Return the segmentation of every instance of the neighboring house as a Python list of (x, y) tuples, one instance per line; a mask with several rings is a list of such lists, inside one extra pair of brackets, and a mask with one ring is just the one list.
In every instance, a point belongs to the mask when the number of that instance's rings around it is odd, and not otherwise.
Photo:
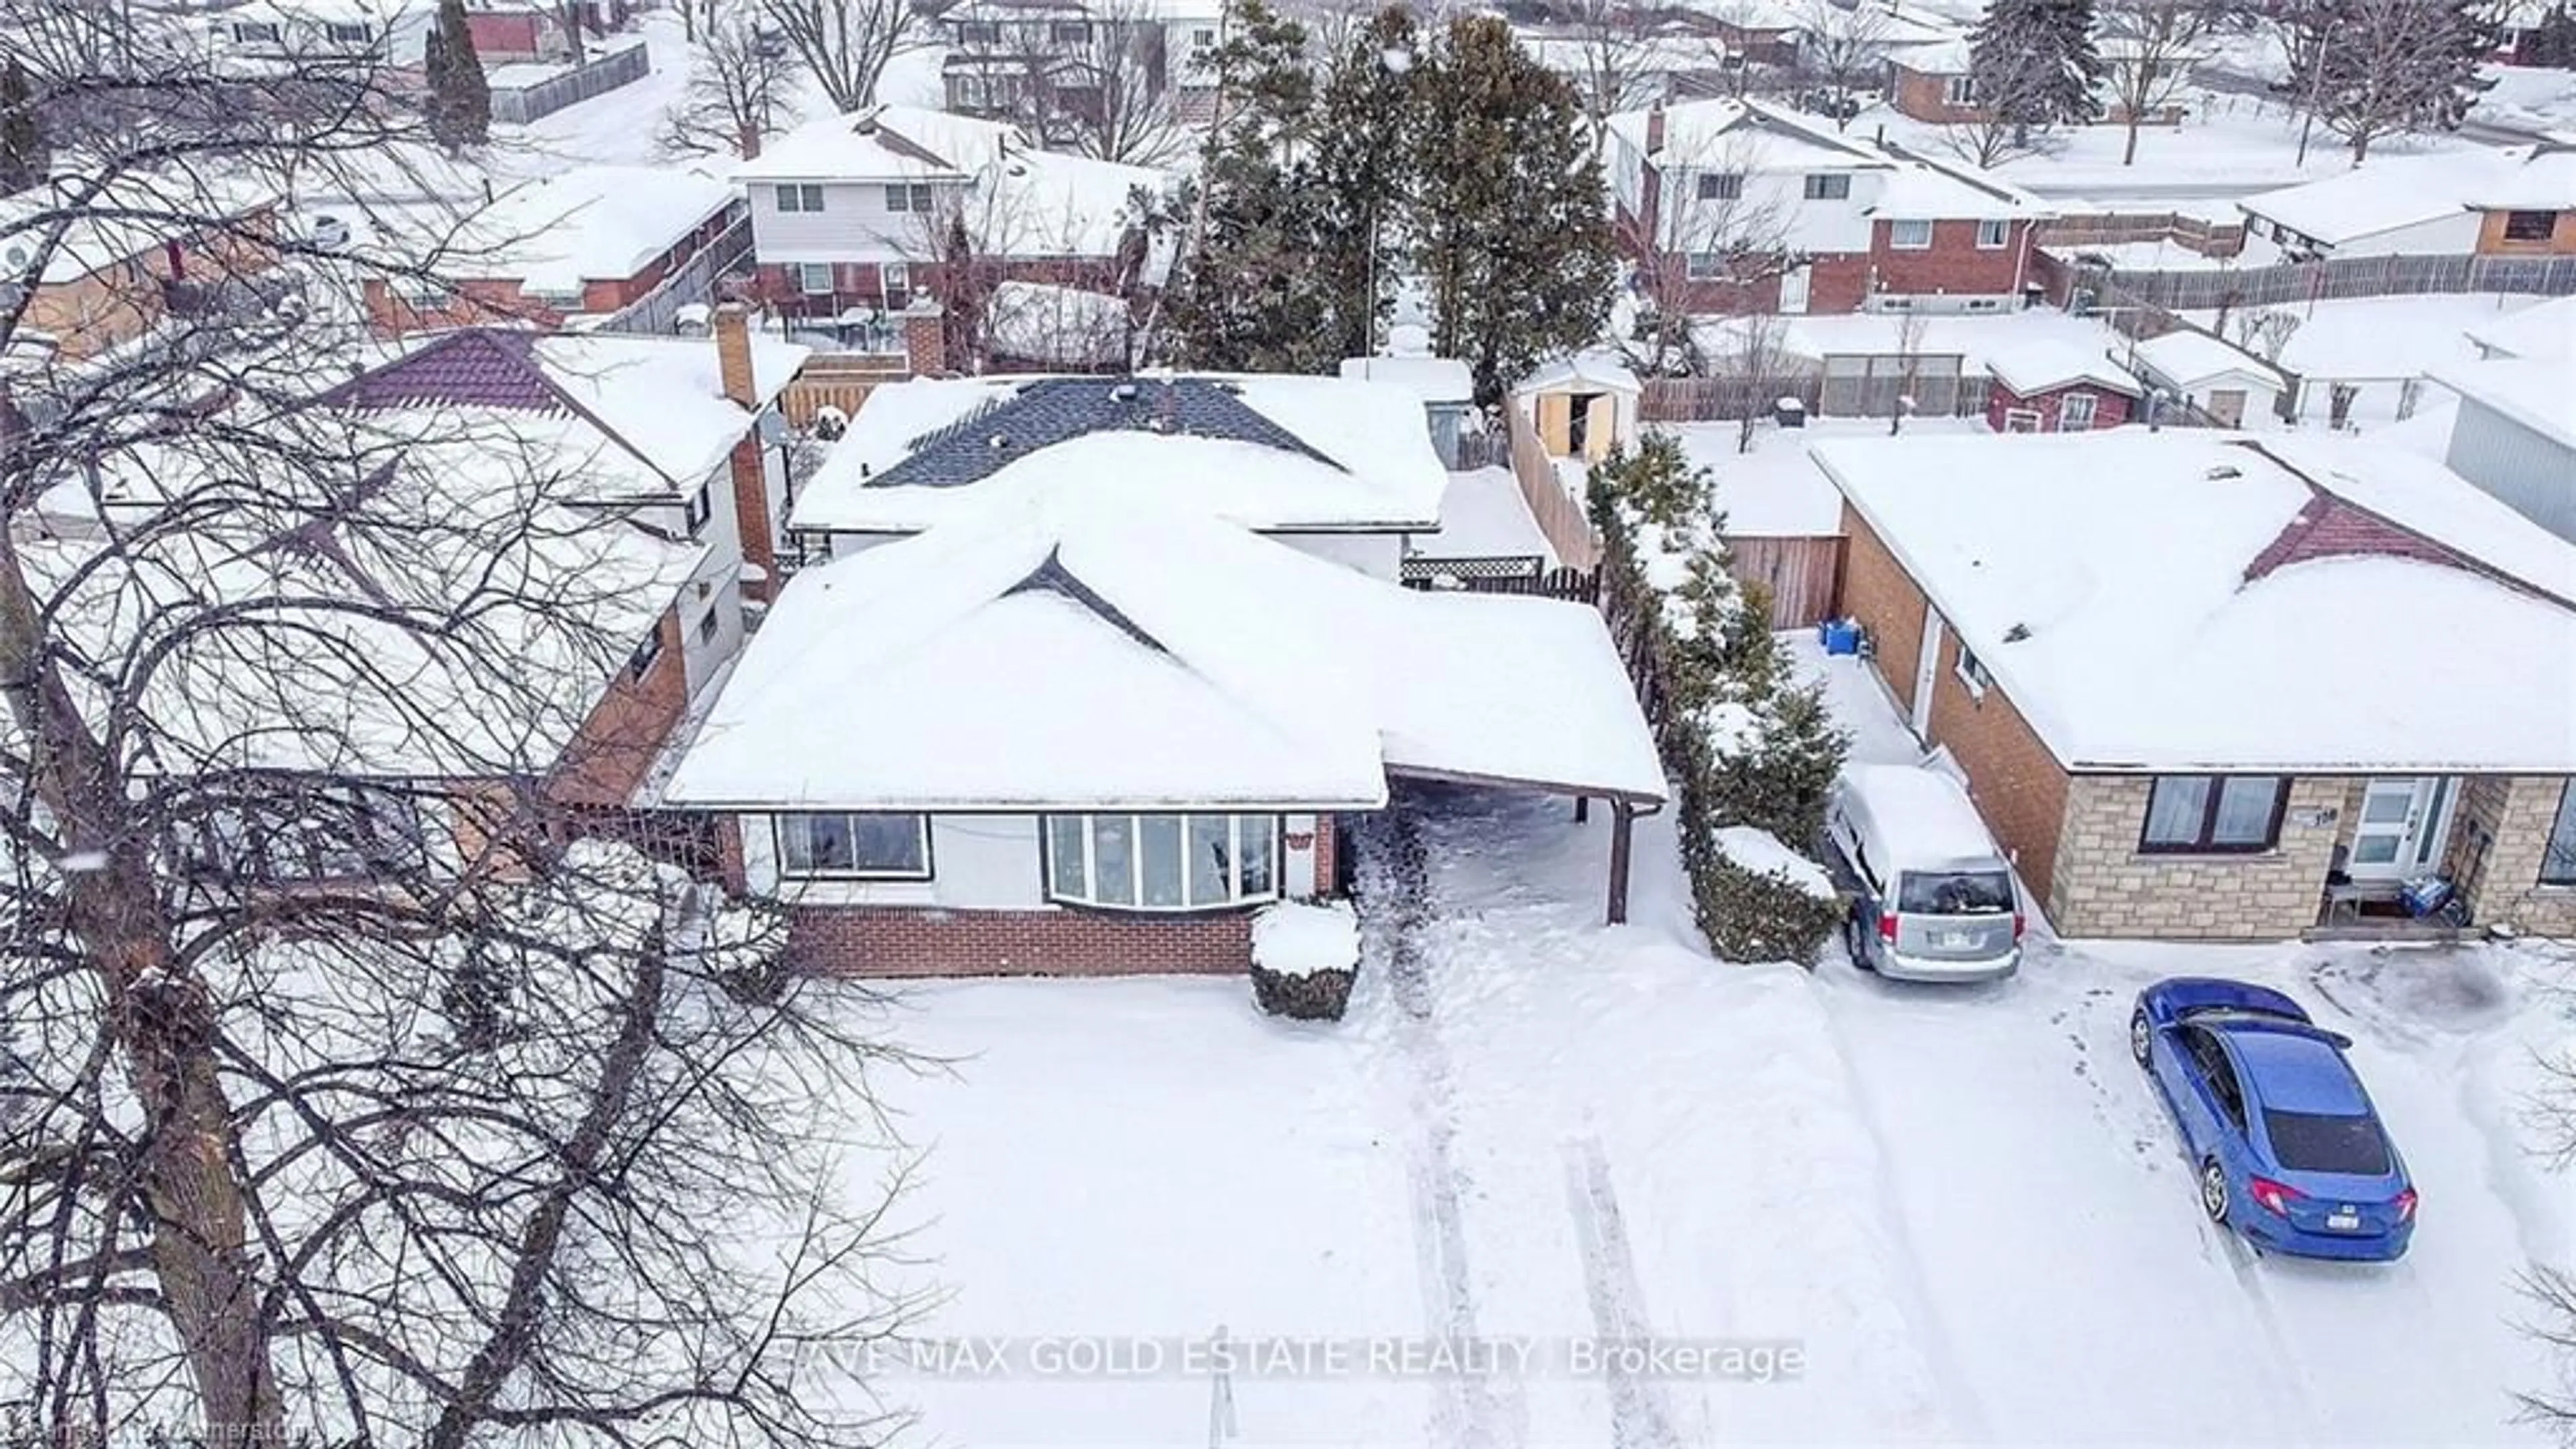
[(1211, 481), (1181, 457), (1174, 476), (1124, 496), (1079, 477), (1032, 475), (984, 483), (928, 532), (803, 571), (777, 600), (662, 795), (667, 804), (720, 814), (731, 886), (788, 906), (790, 961), (808, 970), (867, 976), (1241, 972), (1249, 963), (1252, 915), (1265, 902), (1336, 895), (1349, 867), (1351, 818), (1383, 808), (1397, 778), (1469, 782), (1604, 799), (1612, 803), (1611, 919), (1623, 919), (1628, 821), (1666, 798), (1661, 764), (1601, 615), (1591, 607), (1541, 599), (1406, 590), (1208, 516), (1195, 498)]
[(714, 340), (596, 334), (552, 335), (483, 327), (446, 333), (324, 394), (323, 404), (354, 414), (394, 415), (425, 410), (488, 417), (501, 436), (562, 455), (598, 504), (617, 509), (670, 538), (704, 544), (704, 555), (636, 675), (660, 668), (664, 646), (678, 665), (654, 699), (673, 716), (737, 651), (744, 633), (743, 595), (765, 596), (777, 512), (786, 491), (783, 461), (765, 439), (762, 421), (808, 351), (749, 331), (739, 307), (720, 311)]
[(2576, 355), (2576, 297), (2562, 297), (2513, 311), (2465, 330), (2467, 337), (2482, 358), (2566, 359)]
[(1543, 365), (1512, 388), (1510, 403), (1532, 425), (1548, 459), (1588, 462), (1605, 458), (1614, 447), (1633, 446), (1638, 440), (1642, 383), (1624, 364), (1604, 353), (1586, 353)]
[[(1106, 85), (1142, 85), (1149, 105), (1172, 91), (1176, 119), (1203, 120), (1213, 98), (1213, 62), (1223, 21), (1221, 5), (1205, 0), (967, 0), (942, 12), (936, 22), (948, 49), (941, 66), (946, 111), (1026, 126), (1057, 118), (1098, 118)], [(1049, 141), (1070, 144), (1072, 136), (1056, 135)], [(1104, 76), (1104, 64), (1119, 68)]]
[(610, 315), (637, 301), (742, 220), (742, 206), (731, 183), (686, 167), (583, 166), (521, 184), (454, 223), (425, 210), (413, 223), (438, 229), (420, 240), (437, 278), (370, 278), (363, 284), (369, 323), (378, 336), (486, 323), (518, 323), (552, 329), (575, 317)]
[(468, 32), (477, 56), (487, 65), (568, 59), (572, 43), (563, 26), (567, 10), (579, 14), (585, 35), (598, 36), (623, 27), (639, 7), (626, 0), (598, 0), (577, 6), (542, 3), (512, 3), (508, 0), (481, 0), (467, 6)]
[[(1907, 46), (1892, 53), (1889, 60), (1889, 96), (1891, 107), (1909, 118), (1935, 124), (1983, 123), (1993, 114), (1978, 95), (1971, 76), (1971, 51), (1964, 34), (1950, 40)], [(2095, 49), (2106, 65), (2106, 81), (2121, 66), (2138, 64), (2139, 47), (2116, 35), (2099, 36)], [(2096, 94), (2095, 119), (2110, 124), (2126, 124), (2129, 109), (2105, 85)], [(2189, 112), (2177, 99), (2157, 106), (2140, 115), (2140, 125), (2178, 126)], [(2199, 56), (2163, 56), (2163, 64), (2188, 68)]]
[(1433, 356), (1419, 327), (1397, 329), (1413, 335), (1391, 343), (1388, 355), (1342, 359), (1339, 370), (1342, 378), (1393, 386), (1419, 398), (1433, 446), (1445, 467), (1454, 470), (1467, 466), (1460, 460), (1467, 421), (1475, 412), (1472, 369), (1463, 361)]
[(813, 122), (779, 138), (734, 172), (749, 201), (761, 293), (780, 312), (813, 321), (859, 323), (900, 314), (918, 297), (953, 295), (954, 239), (961, 228), (979, 270), (975, 285), (998, 279), (1040, 282), (1115, 295), (1161, 282), (1169, 252), (1147, 235), (1134, 204), (1139, 193), (1159, 197), (1172, 181), (1164, 172), (1034, 149), (1015, 126), (914, 108), (882, 106)]
[(2436, 369), (2433, 379), (2459, 394), (2461, 401), (2444, 457), (2450, 469), (2555, 535), (2576, 542), (2576, 361), (2563, 353), (2555, 357), (2500, 358)]
[(2389, 255), (2507, 256), (2576, 254), (2576, 149), (2559, 140), (2526, 147), (2504, 148), (2473, 147), (2424, 155), (2374, 157), (2369, 164), (2333, 176), (2239, 200), (2250, 234), (2277, 244), (2293, 261)]
[(2000, 351), (1989, 360), (1988, 424), (1995, 432), (2075, 432), (2116, 427), (2129, 420), (2146, 391), (2139, 379), (2102, 355), (2071, 344), (2050, 341)]
[(2279, 372), (2243, 350), (2206, 333), (2183, 327), (2132, 346), (2126, 361), (2146, 384), (2204, 414), (2207, 421), (2221, 427), (2263, 426), (2276, 412), (2287, 382)]
[[(44, 187), (0, 198), (0, 294), (22, 290), (29, 293), (12, 334), (13, 345), (77, 363), (144, 338), (166, 320), (214, 316), (277, 265), (278, 199), (264, 187), (193, 180), (178, 182), (175, 196), (149, 175), (122, 177), (66, 223)], [(166, 223), (174, 216), (209, 217), (208, 225), (180, 229)]]
[(1515, 30), (1518, 42), (1541, 66), (1559, 75), (1590, 103), (1597, 96), (1606, 112), (1723, 94), (1740, 78), (1741, 62), (1718, 36), (1674, 25), (1633, 36), (1603, 37), (1576, 32)]
[(216, 60), (258, 71), (293, 64), (348, 63), (388, 67), (397, 71), (416, 71), (421, 67), (427, 38), (434, 25), (435, 6), (423, 0), (248, 0), (247, 4), (208, 13), (203, 20)]
[(1073, 376), (917, 380), (876, 387), (795, 501), (789, 526), (806, 561), (859, 553), (929, 529), (983, 493), (1034, 477), (1055, 479), (1106, 497), (1148, 502), (1167, 493), (1231, 523), (1391, 582), (1399, 578), (1406, 534), (1435, 529), (1447, 474), (1430, 443), (1417, 398), (1400, 388), (1339, 378), (1179, 374), (1153, 377)]
[[(2002, 310), (2022, 306), (2030, 275), (2034, 223), (2051, 213), (2037, 197), (1976, 168), (1904, 154), (1757, 102), (1710, 100), (1622, 113), (1610, 119), (1606, 153), (1622, 242), (1631, 254), (1683, 279), (1691, 312), (1847, 312), (1865, 309)], [(1776, 259), (1749, 285), (1741, 280), (1749, 254)]]
[(2388, 913), (2403, 881), (2438, 874), (2459, 885), (2478, 921), (2560, 936), (2576, 929), (2576, 668), (2576, 552), (2424, 458), (2351, 440), (2225, 441), (2205, 432), (2125, 430), (2077, 437), (1883, 440), (1819, 445), (1814, 454), (1846, 498), (1845, 608), (1865, 626), (1878, 672), (1928, 748), (1946, 752), (2060, 936), (2279, 939), (2342, 923), (2352, 911)]

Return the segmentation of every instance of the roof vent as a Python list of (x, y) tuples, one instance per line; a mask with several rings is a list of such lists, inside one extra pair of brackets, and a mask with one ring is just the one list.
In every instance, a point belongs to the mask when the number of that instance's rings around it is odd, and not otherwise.
[(2208, 481), (2221, 481), (2237, 479), (2243, 476), (2242, 471), (2235, 466), (2222, 464), (2209, 468), (2204, 476)]
[(988, 439), (988, 446), (996, 451), (1005, 450), (1011, 445), (1006, 434), (994, 433)]
[(2005, 643), (2016, 643), (2025, 641), (2031, 637), (2031, 632), (2027, 625), (2022, 623), (2015, 623), (2002, 636)]
[(1136, 385), (1131, 382), (1122, 382), (1111, 389), (1110, 396), (1113, 401), (1124, 403), (1136, 401), (1138, 393)]

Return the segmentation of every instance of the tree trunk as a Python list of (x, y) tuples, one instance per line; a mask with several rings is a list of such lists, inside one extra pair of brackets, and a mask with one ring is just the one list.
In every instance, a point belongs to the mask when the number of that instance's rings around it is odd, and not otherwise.
[[(151, 1219), (150, 1251), (163, 1307), (180, 1341), (197, 1390), (206, 1441), (214, 1445), (282, 1443), (283, 1421), (246, 1233), (238, 1139), (216, 1067), (217, 1022), (203, 976), (174, 960), (170, 927), (154, 885), (151, 857), (157, 843), (132, 822), (124, 781), (82, 718), (46, 646), (35, 605), (5, 529), (0, 531), (0, 690), (28, 744), (27, 783), (55, 818), (69, 851), (96, 857), (94, 866), (65, 872), (68, 924), (105, 989), (111, 1033), (139, 1106), (150, 1125), (137, 1162), (141, 1197)], [(0, 399), (0, 457), (9, 447), (14, 419)]]
[(2140, 127), (2140, 107), (2128, 103), (2125, 121), (2125, 136), (2122, 166), (2133, 165), (2138, 147)]

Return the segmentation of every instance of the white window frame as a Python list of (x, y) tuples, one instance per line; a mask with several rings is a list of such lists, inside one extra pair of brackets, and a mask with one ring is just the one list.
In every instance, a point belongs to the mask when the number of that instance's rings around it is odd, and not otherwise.
[[(928, 814), (893, 811), (809, 811), (787, 812), (771, 816), (772, 842), (779, 877), (783, 880), (878, 881), (926, 882), (935, 878)], [(820, 817), (895, 819), (909, 818), (915, 828), (920, 867), (899, 869), (856, 867), (845, 869), (820, 869), (809, 866), (799, 867), (792, 861), (788, 845), (788, 820)]]
[(2009, 245), (2011, 222), (2007, 219), (1994, 219), (1990, 218), (1977, 221), (1976, 246), (1982, 249), (2000, 249)]
[[(1227, 911), (1283, 898), (1282, 819), (1276, 815), (1254, 814), (1147, 812), (1105, 812), (1090, 814), (1060, 814), (1041, 816), (1041, 884), (1049, 902), (1092, 910), (1155, 915), (1179, 915)], [(1147, 820), (1176, 820), (1180, 849), (1180, 902), (1174, 906), (1145, 904), (1144, 826)], [(1224, 819), (1229, 864), (1227, 892), (1221, 899), (1194, 903), (1192, 887), (1197, 865), (1191, 846), (1194, 822)], [(1102, 899), (1098, 890), (1097, 821), (1120, 818), (1127, 822), (1129, 901)], [(1246, 820), (1263, 822), (1267, 828), (1267, 888), (1259, 893), (1243, 891), (1243, 827)], [(1059, 889), (1057, 866), (1057, 833), (1060, 823), (1078, 823), (1082, 854), (1080, 891)]]
[[(834, 284), (833, 267), (827, 263), (797, 263), (799, 292), (806, 296), (829, 296), (837, 290)], [(817, 287), (815, 280), (819, 274), (821, 285)]]
[(880, 295), (890, 304), (897, 293), (903, 293), (908, 299), (912, 290), (908, 263), (899, 260), (883, 262), (880, 267)]
[(890, 213), (928, 214), (935, 209), (936, 202), (932, 186), (928, 183), (884, 183), (884, 208)]
[[(2094, 428), (2099, 416), (2099, 399), (2090, 392), (2077, 391), (2068, 393), (2060, 399), (2057, 426), (2059, 431), (2088, 431)], [(2073, 421), (2069, 414), (2080, 405), (2081, 422)]]
[(1992, 683), (1991, 675), (1962, 640), (1955, 645), (1954, 674), (1966, 689), (1972, 699), (1982, 701)]
[(817, 214), (825, 211), (824, 187), (817, 183), (780, 183), (775, 188), (776, 210), (786, 214)]
[(626, 668), (628, 679), (639, 682), (647, 676), (658, 661), (664, 647), (661, 624), (658, 619), (631, 655)]
[(1686, 253), (1686, 278), (1691, 281), (1710, 281), (1723, 279), (1724, 274), (1723, 259), (1718, 253)]
[(2004, 433), (2036, 433), (2040, 431), (2041, 415), (2035, 410), (2023, 408), (2008, 408), (2004, 414)]
[(1889, 222), (1889, 245), (1894, 250), (1928, 250), (1933, 246), (1934, 223), (1925, 219), (1894, 219)]
[(1942, 100), (1945, 106), (1959, 108), (1973, 107), (1977, 104), (1973, 77), (1967, 73), (1948, 77), (1945, 81)]
[(684, 523), (686, 535), (694, 540), (701, 533), (711, 519), (713, 507), (712, 481), (703, 484), (684, 506)]
[(1696, 179), (1696, 195), (1699, 200), (1729, 201), (1741, 199), (1745, 177), (1742, 172), (1701, 172)]
[(1849, 200), (1852, 176), (1846, 172), (1807, 173), (1803, 186), (1803, 198), (1810, 201), (1829, 200)]

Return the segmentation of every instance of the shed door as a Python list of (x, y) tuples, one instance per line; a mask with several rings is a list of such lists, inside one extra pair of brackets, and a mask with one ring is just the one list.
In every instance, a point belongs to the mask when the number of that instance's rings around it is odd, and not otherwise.
[(2248, 395), (2244, 389), (2222, 389), (2212, 391), (2208, 396), (2207, 410), (2220, 425), (2229, 428), (2241, 427)]
[(1589, 399), (1585, 411), (1585, 456), (1596, 461), (1607, 456), (1616, 439), (1616, 398), (1609, 394), (1599, 394)]
[(1571, 454), (1571, 438), (1572, 398), (1564, 393), (1541, 394), (1536, 400), (1540, 437), (1549, 455), (1559, 457)]

